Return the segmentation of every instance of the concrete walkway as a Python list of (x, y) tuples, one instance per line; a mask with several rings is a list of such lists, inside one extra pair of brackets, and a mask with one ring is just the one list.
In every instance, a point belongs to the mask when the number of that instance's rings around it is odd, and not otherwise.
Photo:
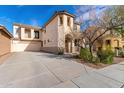
[(13, 53), (11, 57), (7, 58), (1, 66), (0, 64), (0, 87), (6, 87), (4, 88), (11, 87), (9, 88), (15, 87), (24, 88), (45, 88), (43, 87), (52, 88), (78, 88), (83, 87), (81, 88), (90, 87), (101, 87), (99, 88), (106, 87), (124, 87), (123, 85), (124, 83), (124, 63), (119, 63), (121, 64), (114, 65), (98, 70), (88, 67), (82, 64), (76, 62), (72, 59), (66, 58), (62, 56), (55, 55), (47, 53), (33, 52), (21, 52), (17, 53)]

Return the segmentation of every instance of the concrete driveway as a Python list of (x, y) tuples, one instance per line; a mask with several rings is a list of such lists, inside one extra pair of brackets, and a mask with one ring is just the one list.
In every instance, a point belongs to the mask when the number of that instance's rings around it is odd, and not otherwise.
[(98, 70), (91, 68), (79, 63), (75, 62), (73, 59), (69, 58), (65, 58), (65, 57), (47, 53), (33, 52), (20, 52), (18, 53), (14, 53), (4, 61), (4, 63), (0, 65), (0, 87), (6, 87), (4, 88), (10, 87), (10, 88), (14, 87), (25, 88), (45, 88), (43, 87), (51, 88), (55, 87), (56, 88), (63, 88), (61, 87), (70, 88), (91, 87), (123, 87), (124, 81), (124, 63), (121, 63), (117, 65), (114, 65)]

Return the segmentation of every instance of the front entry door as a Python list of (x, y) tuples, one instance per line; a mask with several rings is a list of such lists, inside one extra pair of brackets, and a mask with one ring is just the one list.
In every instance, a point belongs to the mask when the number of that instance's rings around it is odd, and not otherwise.
[(65, 45), (65, 50), (67, 53), (71, 53), (72, 51), (72, 43), (71, 42), (66, 40)]

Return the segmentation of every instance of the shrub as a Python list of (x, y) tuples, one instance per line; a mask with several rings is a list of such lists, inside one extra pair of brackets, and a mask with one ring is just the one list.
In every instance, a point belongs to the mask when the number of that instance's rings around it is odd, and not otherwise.
[(124, 51), (122, 51), (121, 53), (120, 51), (120, 56), (123, 57), (124, 57)]
[(100, 62), (107, 64), (112, 64), (114, 55), (113, 51), (109, 48), (105, 49), (107, 50), (99, 50), (97, 53), (97, 55), (100, 60)]
[(80, 58), (86, 61), (91, 61), (91, 55), (89, 49), (85, 48), (81, 48), (80, 51)]
[(100, 63), (100, 59), (97, 57), (93, 57), (92, 62), (93, 63), (95, 64)]

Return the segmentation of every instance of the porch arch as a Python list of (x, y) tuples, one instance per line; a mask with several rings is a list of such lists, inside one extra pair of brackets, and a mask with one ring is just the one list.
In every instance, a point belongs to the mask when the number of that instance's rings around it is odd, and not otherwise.
[(66, 36), (65, 34), (65, 52), (68, 53), (72, 53), (73, 43), (73, 38), (71, 34), (67, 34)]

